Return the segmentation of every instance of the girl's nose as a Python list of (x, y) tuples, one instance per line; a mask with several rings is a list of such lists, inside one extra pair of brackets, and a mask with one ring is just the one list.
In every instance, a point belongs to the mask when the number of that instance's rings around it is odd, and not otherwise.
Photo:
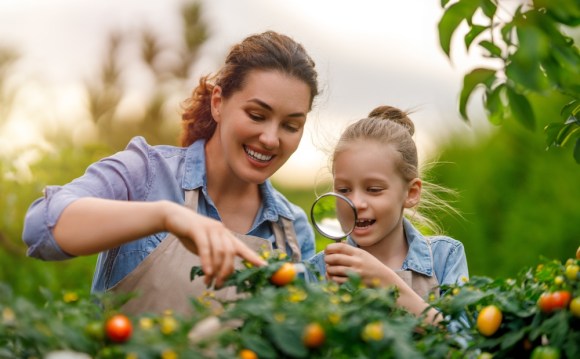
[(359, 195), (355, 193), (351, 198), (351, 200), (357, 209), (363, 209), (368, 207), (368, 205), (364, 196), (360, 195)]

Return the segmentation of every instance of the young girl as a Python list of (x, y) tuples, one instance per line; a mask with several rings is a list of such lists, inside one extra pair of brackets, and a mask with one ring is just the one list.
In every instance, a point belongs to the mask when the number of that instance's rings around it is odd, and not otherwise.
[[(332, 243), (312, 261), (328, 279), (341, 283), (347, 281), (347, 272), (356, 272), (368, 285), (397, 286), (400, 295), (397, 303), (418, 316), (429, 306), (424, 299), (432, 290), (438, 295), (438, 285), (456, 283), (469, 275), (463, 245), (458, 241), (445, 236), (424, 237), (405, 216), (405, 211), (416, 208), (420, 202), (423, 184), (419, 177), (417, 149), (413, 140), (414, 126), (407, 114), (393, 107), (381, 106), (372, 111), (368, 117), (349, 126), (341, 136), (332, 156), (332, 170), (334, 182), (334, 191), (348, 197), (356, 207), (358, 215), (357, 223), (347, 243)], [(431, 308), (427, 313), (429, 320), (435, 320), (437, 311)]]
[[(270, 31), (248, 37), (231, 49), (221, 70), (213, 77), (203, 77), (186, 103), (183, 119), (182, 147), (148, 145), (142, 137), (134, 138), (125, 150), (91, 165), (83, 176), (63, 186), (50, 186), (45, 189), (44, 196), (33, 203), (27, 212), (23, 238), (29, 247), (28, 255), (46, 260), (58, 260), (99, 253), (92, 291), (136, 292), (141, 295), (130, 301), (124, 309), (128, 312), (161, 312), (164, 308), (186, 313), (190, 308), (189, 297), (201, 294), (212, 281), (218, 288), (234, 268), (234, 257), (240, 256), (257, 265), (265, 264), (255, 251), (266, 245), (285, 251), (296, 261), (314, 255), (314, 238), (305, 213), (272, 187), (268, 179), (284, 164), (299, 146), (308, 113), (318, 92), (316, 65), (301, 45), (285, 35)], [(192, 284), (189, 277), (191, 266), (201, 264), (206, 275), (203, 281)]]

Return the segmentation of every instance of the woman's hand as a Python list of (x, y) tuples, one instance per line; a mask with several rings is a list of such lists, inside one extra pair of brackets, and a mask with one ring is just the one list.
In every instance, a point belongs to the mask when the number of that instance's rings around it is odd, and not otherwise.
[(164, 217), (165, 230), (175, 235), (187, 249), (200, 257), (202, 268), (205, 274), (205, 283), (210, 285), (215, 279), (215, 286), (218, 288), (222, 286), (225, 280), (234, 270), (234, 260), (238, 256), (257, 266), (265, 265), (266, 263), (257, 253), (248, 247), (241, 241), (221, 222), (199, 214), (185, 207), (168, 201)]

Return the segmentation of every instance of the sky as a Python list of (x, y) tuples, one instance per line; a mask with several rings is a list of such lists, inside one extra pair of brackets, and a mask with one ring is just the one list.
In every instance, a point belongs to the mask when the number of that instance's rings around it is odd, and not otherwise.
[[(473, 136), (487, 128), (484, 120), (468, 126), (458, 117), (457, 102), (463, 75), (481, 61), (477, 55), (466, 53), (456, 38), (451, 62), (439, 48), (437, 27), (442, 11), (438, 0), (356, 0), (207, 0), (203, 2), (204, 18), (209, 27), (210, 37), (195, 68), (201, 75), (218, 69), (230, 46), (250, 34), (270, 30), (285, 33), (304, 45), (317, 64), (322, 91), (311, 114), (300, 147), (273, 179), (286, 184), (312, 185), (327, 163), (325, 154), (341, 129), (350, 123), (365, 116), (376, 106), (386, 105), (415, 110), (411, 117), (417, 128), (415, 137), (421, 158), (429, 158), (439, 144), (451, 135)], [(178, 8), (183, 0), (0, 0), (0, 45), (16, 48), (21, 56), (13, 81), (27, 85), (27, 96), (18, 100), (11, 119), (0, 134), (0, 150), (36, 141), (37, 114), (50, 102), (56, 117), (64, 121), (75, 121), (76, 109), (83, 99), (79, 91), (83, 81), (101, 62), (107, 34), (114, 29), (136, 30), (148, 25), (171, 42), (178, 39)]]

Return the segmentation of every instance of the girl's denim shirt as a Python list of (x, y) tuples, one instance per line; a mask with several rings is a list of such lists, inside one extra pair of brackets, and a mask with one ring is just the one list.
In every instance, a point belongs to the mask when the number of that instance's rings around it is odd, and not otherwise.
[[(152, 201), (167, 200), (184, 204), (184, 191), (199, 189), (198, 213), (220, 220), (217, 209), (208, 194), (205, 161), (204, 140), (200, 140), (185, 148), (170, 146), (149, 146), (143, 137), (134, 137), (125, 150), (90, 165), (84, 175), (63, 186), (49, 186), (44, 189), (44, 196), (32, 203), (26, 214), (22, 240), (28, 245), (27, 255), (45, 260), (62, 260), (74, 257), (62, 251), (54, 239), (52, 231), (63, 210), (74, 201), (83, 197), (94, 197), (130, 201)], [(314, 235), (304, 211), (299, 207), (291, 203), (267, 181), (260, 185), (262, 204), (251, 230), (246, 234), (264, 238), (274, 243), (274, 236), (271, 225), (282, 217), (292, 220), (301, 252), (302, 258), (310, 258), (315, 254)], [(151, 235), (100, 253), (98, 257), (92, 285), (92, 292), (101, 292), (113, 286), (135, 268), (167, 236), (166, 232)]]
[[(409, 270), (417, 272), (427, 276), (431, 276), (435, 275), (440, 284), (452, 284), (461, 283), (468, 280), (468, 270), (465, 252), (462, 243), (456, 240), (446, 236), (434, 236), (426, 238), (404, 217), (403, 222), (404, 230), (409, 247), (409, 250), (400, 270)], [(326, 271), (324, 259), (324, 251), (318, 253), (307, 262), (314, 270), (318, 271), (323, 278), (325, 278)], [(349, 237), (347, 241), (350, 245), (356, 246), (355, 242)], [(314, 280), (314, 276), (311, 272), (310, 280)], [(429, 245), (433, 254), (432, 259), (430, 252)]]

